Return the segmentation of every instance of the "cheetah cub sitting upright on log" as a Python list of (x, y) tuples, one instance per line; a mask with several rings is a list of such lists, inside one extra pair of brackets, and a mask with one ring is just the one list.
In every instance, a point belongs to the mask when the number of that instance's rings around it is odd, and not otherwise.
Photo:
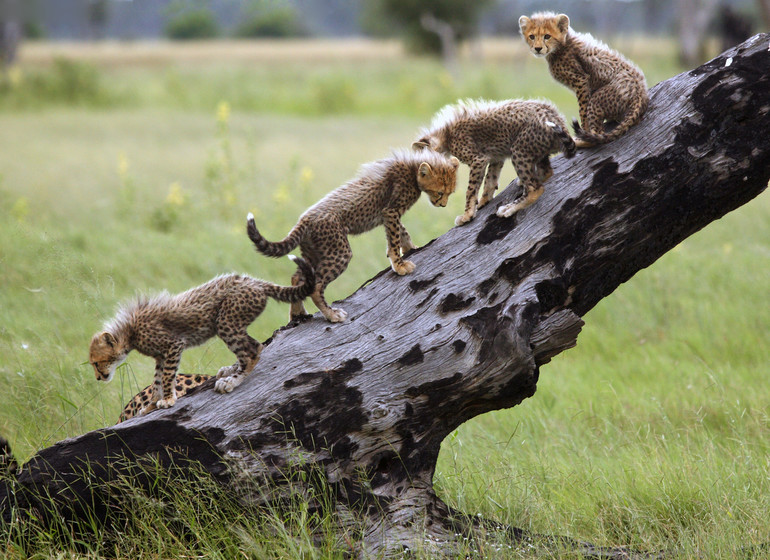
[(295, 303), (307, 297), (315, 288), (315, 275), (313, 269), (302, 259), (293, 256), (305, 282), (293, 287), (280, 286), (244, 275), (232, 274), (219, 276), (204, 284), (177, 295), (161, 294), (149, 299), (144, 298), (121, 308), (114, 319), (91, 339), (89, 360), (95, 371), (97, 380), (110, 381), (118, 367), (133, 349), (156, 360), (155, 375), (150, 402), (146, 404), (162, 408), (172, 407), (177, 400), (176, 375), (182, 352), (187, 348), (199, 345), (217, 334), (239, 359), (234, 365), (220, 368), (215, 389), (219, 392), (229, 392), (242, 382), (242, 378), (250, 373), (258, 361), (263, 345), (247, 334), (247, 328), (263, 311), (269, 297), (287, 303)]
[[(505, 218), (535, 202), (543, 192), (543, 182), (553, 174), (549, 157), (551, 153), (562, 150), (567, 158), (575, 155), (575, 143), (566, 131), (567, 125), (558, 110), (549, 102), (526, 100), (509, 100), (498, 102), (467, 100), (442, 108), (435, 116), (429, 128), (421, 131), (420, 139), (413, 143), (413, 149), (429, 148), (440, 153), (451, 154), (470, 167), (469, 183), (466, 195), (465, 213), (455, 219), (455, 225), (461, 225), (473, 219), (477, 209), (489, 203), (497, 188), (501, 169), (506, 159), (510, 157), (524, 191), (513, 203), (498, 208), (497, 215)], [(479, 202), (477, 193), (484, 179), (484, 189)]]
[[(550, 12), (541, 12), (528, 17), (522, 15), (519, 20), (520, 31), (530, 50), (537, 57), (546, 57), (552, 77), (576, 93), (579, 107), (580, 124), (574, 121), (577, 147), (587, 147), (612, 141), (620, 137), (640, 121), (648, 106), (649, 101), (644, 74), (639, 68), (623, 56), (588, 34), (577, 33), (570, 29), (570, 22), (567, 15)], [(605, 132), (605, 125), (616, 125), (609, 132)]]
[[(416, 265), (402, 257), (405, 253), (416, 248), (399, 218), (419, 199), (421, 193), (426, 193), (434, 206), (444, 207), (456, 186), (456, 177), (459, 161), (428, 150), (417, 152), (395, 151), (392, 157), (363, 166), (356, 178), (331, 192), (304, 213), (285, 239), (279, 242), (269, 242), (258, 231), (252, 215), (248, 216), (248, 233), (258, 251), (266, 256), (279, 257), (287, 254), (298, 246), (316, 272), (317, 280), (311, 299), (329, 322), (342, 322), (348, 317), (344, 310), (331, 307), (324, 298), (324, 289), (346, 269), (352, 257), (352, 253), (347, 236), (366, 232), (384, 224), (387, 243), (387, 255), (395, 272), (400, 275), (411, 273)], [(291, 305), (291, 317), (305, 315), (305, 310), (301, 301)], [(292, 285), (301, 281), (303, 272), (299, 271), (292, 277)]]

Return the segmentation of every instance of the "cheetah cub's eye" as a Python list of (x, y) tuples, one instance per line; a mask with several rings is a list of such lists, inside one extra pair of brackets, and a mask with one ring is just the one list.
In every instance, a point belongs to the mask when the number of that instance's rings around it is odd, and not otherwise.
[(529, 37), (530, 40), (534, 40), (535, 39), (535, 35), (534, 34), (530, 34)]
[(552, 37), (548, 34), (545, 34), (544, 36), (544, 40), (548, 40)]

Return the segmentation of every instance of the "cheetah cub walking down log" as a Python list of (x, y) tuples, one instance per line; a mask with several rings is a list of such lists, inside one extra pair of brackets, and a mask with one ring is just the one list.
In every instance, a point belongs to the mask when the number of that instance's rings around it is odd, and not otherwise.
[[(262, 237), (255, 224), (253, 215), (249, 214), (247, 231), (257, 250), (266, 256), (279, 257), (287, 254), (299, 245), (303, 256), (316, 271), (317, 280), (315, 289), (310, 297), (329, 322), (342, 322), (348, 316), (344, 310), (331, 307), (324, 298), (324, 291), (329, 284), (345, 271), (352, 257), (352, 253), (347, 236), (366, 232), (384, 224), (387, 243), (387, 255), (395, 272), (400, 275), (411, 273), (416, 265), (402, 257), (406, 252), (416, 248), (399, 218), (418, 200), (422, 192), (426, 193), (434, 206), (444, 207), (456, 186), (456, 176), (460, 161), (426, 150), (418, 152), (395, 151), (392, 157), (364, 165), (356, 178), (331, 192), (304, 213), (285, 239), (279, 242), (271, 242)], [(306, 314), (302, 301), (291, 305), (291, 318)], [(299, 271), (292, 277), (292, 285), (301, 282), (303, 272)]]
[[(581, 127), (575, 120), (577, 147), (587, 147), (612, 141), (620, 137), (640, 121), (648, 106), (649, 101), (644, 74), (639, 68), (623, 56), (588, 34), (577, 33), (570, 29), (570, 22), (567, 15), (550, 12), (541, 12), (528, 17), (522, 15), (519, 20), (520, 31), (530, 50), (537, 57), (546, 57), (552, 77), (575, 92), (578, 100)], [(605, 133), (605, 124), (617, 126)]]
[(244, 275), (232, 274), (219, 276), (204, 284), (177, 295), (161, 294), (149, 299), (144, 298), (121, 308), (114, 319), (91, 339), (89, 360), (94, 368), (97, 380), (110, 381), (118, 367), (133, 349), (155, 359), (156, 363), (151, 402), (158, 408), (172, 407), (178, 398), (175, 384), (177, 371), (182, 352), (187, 348), (199, 345), (218, 334), (239, 360), (233, 365), (221, 368), (217, 376), (216, 391), (228, 392), (241, 383), (242, 377), (250, 373), (258, 361), (262, 344), (247, 334), (247, 328), (263, 311), (269, 297), (286, 303), (295, 303), (307, 297), (315, 288), (315, 275), (313, 269), (302, 259), (293, 256), (305, 282), (293, 287), (280, 286)]
[[(562, 151), (567, 158), (575, 155), (575, 143), (566, 131), (567, 125), (555, 106), (548, 102), (527, 100), (508, 100), (499, 102), (467, 100), (442, 108), (435, 116), (429, 129), (422, 129), (420, 139), (413, 143), (413, 149), (429, 148), (440, 153), (451, 154), (470, 167), (469, 183), (466, 195), (465, 213), (455, 219), (456, 226), (473, 220), (477, 210), (489, 202), (497, 189), (500, 173), (506, 159), (510, 158), (524, 189), (523, 194), (512, 203), (498, 208), (497, 215), (507, 217), (533, 203), (543, 193), (543, 184), (552, 174), (549, 157), (552, 152)], [(476, 200), (483, 179), (484, 189), (480, 199)]]

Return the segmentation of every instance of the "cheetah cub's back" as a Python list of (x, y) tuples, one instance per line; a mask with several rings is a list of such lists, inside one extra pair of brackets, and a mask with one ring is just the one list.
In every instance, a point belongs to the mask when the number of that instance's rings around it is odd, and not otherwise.
[[(575, 154), (575, 143), (568, 133), (564, 119), (553, 104), (544, 101), (526, 100), (487, 101), (482, 100), (465, 100), (443, 108), (435, 115), (430, 127), (421, 131), (420, 138), (412, 144), (414, 149), (429, 148), (438, 152), (454, 156), (471, 167), (464, 214), (456, 218), (455, 225), (461, 225), (473, 219), (477, 210), (489, 202), (497, 189), (500, 173), (506, 159), (510, 158), (524, 189), (524, 194), (512, 203), (498, 210), (498, 215), (507, 217), (533, 203), (543, 191), (543, 184), (552, 174), (549, 157), (551, 153), (562, 151), (567, 158)], [(481, 199), (476, 200), (483, 179), (484, 187)]]

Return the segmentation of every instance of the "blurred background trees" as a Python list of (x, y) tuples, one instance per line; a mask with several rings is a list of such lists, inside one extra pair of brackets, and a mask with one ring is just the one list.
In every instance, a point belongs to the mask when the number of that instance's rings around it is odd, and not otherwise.
[(330, 37), (372, 36), (400, 38), (410, 51), (443, 56), (447, 65), (451, 65), (459, 44), (478, 35), (516, 35), (518, 15), (546, 9), (568, 13), (578, 29), (606, 37), (627, 34), (669, 36), (676, 37), (682, 62), (690, 67), (707, 58), (710, 38), (721, 45), (745, 39), (746, 35), (770, 29), (770, 0), (592, 0), (578, 3), (567, 0), (477, 0), (470, 2), (463, 0), (58, 0), (0, 0), (0, 55), (6, 65), (13, 60), (19, 37), (44, 37), (51, 40), (150, 39), (164, 38), (185, 39), (319, 36)]

